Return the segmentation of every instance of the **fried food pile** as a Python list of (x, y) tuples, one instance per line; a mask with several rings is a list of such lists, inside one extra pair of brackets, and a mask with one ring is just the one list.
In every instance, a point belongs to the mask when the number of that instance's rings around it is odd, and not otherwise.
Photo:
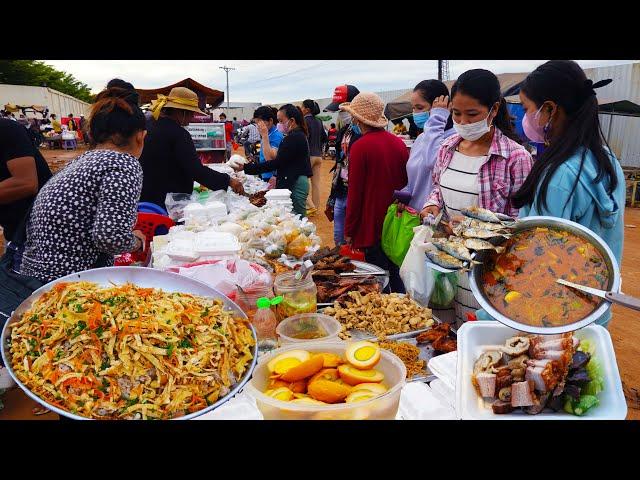
[(102, 419), (167, 419), (182, 416), (205, 408), (227, 394), (246, 372), (253, 358), (254, 336), (246, 320), (234, 318), (231, 312), (225, 310), (221, 301), (180, 293), (168, 293), (158, 289), (141, 288), (128, 284), (104, 288), (89, 282), (58, 283), (37, 301), (12, 328), (10, 340), (13, 368), (20, 380), (33, 392), (52, 405), (81, 416)]
[(323, 313), (334, 317), (342, 323), (342, 330), (339, 335), (342, 339), (350, 338), (349, 330), (356, 329), (365, 331), (381, 339), (385, 339), (387, 335), (403, 333), (428, 327), (434, 324), (431, 309), (422, 307), (409, 298), (398, 294), (391, 294), (371, 293), (363, 295), (358, 292), (350, 292), (341, 300), (335, 302), (333, 307), (326, 308)]
[(267, 190), (263, 191), (257, 192), (249, 196), (249, 202), (253, 205), (257, 207), (262, 207), (267, 204), (266, 203), (267, 201), (265, 196), (267, 192)]
[(448, 353), (457, 350), (457, 343), (450, 330), (450, 325), (446, 323), (442, 323), (428, 331), (418, 334), (416, 338), (417, 343), (430, 343), (435, 350), (439, 352)]

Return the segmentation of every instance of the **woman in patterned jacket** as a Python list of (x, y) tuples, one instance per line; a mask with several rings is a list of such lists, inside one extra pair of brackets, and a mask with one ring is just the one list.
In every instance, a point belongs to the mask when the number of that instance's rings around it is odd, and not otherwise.
[(99, 94), (92, 108), (89, 129), (95, 148), (79, 156), (51, 179), (37, 195), (27, 226), (27, 239), (20, 269), (21, 274), (47, 282), (75, 272), (113, 265), (115, 255), (142, 249), (144, 245), (144, 234), (133, 230), (137, 217), (137, 208), (142, 186), (142, 169), (138, 159), (142, 152), (146, 133), (144, 116), (131, 92), (122, 88), (112, 87)]

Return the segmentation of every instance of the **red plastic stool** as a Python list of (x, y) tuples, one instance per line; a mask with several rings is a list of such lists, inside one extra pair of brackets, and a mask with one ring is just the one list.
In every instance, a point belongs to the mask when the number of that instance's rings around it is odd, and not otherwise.
[(150, 256), (150, 243), (157, 232), (162, 234), (162, 227), (167, 231), (163, 233), (168, 233), (169, 228), (175, 225), (174, 221), (170, 218), (163, 215), (151, 213), (138, 213), (137, 221), (134, 230), (140, 230), (145, 236), (145, 252), (140, 251), (122, 255), (120, 259), (116, 259), (116, 265), (130, 265), (131, 263), (140, 262), (146, 264)]

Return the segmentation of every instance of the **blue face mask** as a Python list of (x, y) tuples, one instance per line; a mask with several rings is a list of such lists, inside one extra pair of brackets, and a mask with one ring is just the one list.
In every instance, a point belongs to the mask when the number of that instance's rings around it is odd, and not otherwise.
[(411, 115), (413, 115), (413, 120), (417, 127), (423, 129), (424, 125), (429, 118), (430, 115), (429, 112), (424, 111), (422, 112), (415, 112)]
[(351, 131), (356, 135), (362, 135), (362, 133), (358, 125), (354, 123), (351, 123)]

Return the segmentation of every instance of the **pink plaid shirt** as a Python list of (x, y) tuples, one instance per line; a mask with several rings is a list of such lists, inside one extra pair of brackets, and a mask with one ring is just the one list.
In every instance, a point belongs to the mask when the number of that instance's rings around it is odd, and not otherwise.
[[(510, 200), (511, 195), (518, 191), (531, 170), (533, 161), (531, 156), (521, 145), (504, 135), (497, 127), (489, 151), (488, 159), (481, 167), (478, 174), (478, 180), (480, 189), (479, 206), (497, 212), (517, 217), (518, 209), (513, 206)], [(427, 199), (425, 206), (434, 205), (443, 208), (443, 201), (440, 186), (440, 177), (449, 165), (457, 146), (462, 140), (459, 134), (455, 134), (444, 141), (438, 153), (438, 157), (432, 173), (433, 188)]]

